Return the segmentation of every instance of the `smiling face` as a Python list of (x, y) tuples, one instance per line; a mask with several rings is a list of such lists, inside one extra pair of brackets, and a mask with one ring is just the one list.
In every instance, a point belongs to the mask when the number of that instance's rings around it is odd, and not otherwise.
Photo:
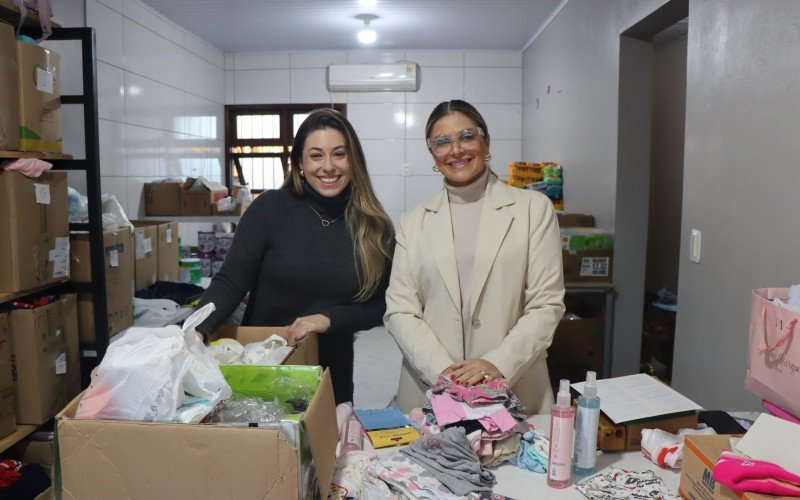
[(351, 171), (344, 135), (334, 128), (326, 128), (309, 133), (305, 141), (302, 156), (301, 168), (305, 179), (314, 190), (325, 197), (333, 197), (341, 193), (349, 183), (351, 178)]
[(479, 177), (485, 170), (485, 157), (489, 150), (489, 140), (478, 133), (478, 124), (465, 115), (459, 112), (451, 112), (436, 121), (430, 131), (429, 138), (432, 144), (445, 142), (442, 136), (452, 139), (450, 146), (442, 150), (436, 148), (430, 149), (435, 163), (450, 185), (461, 186), (469, 184)]

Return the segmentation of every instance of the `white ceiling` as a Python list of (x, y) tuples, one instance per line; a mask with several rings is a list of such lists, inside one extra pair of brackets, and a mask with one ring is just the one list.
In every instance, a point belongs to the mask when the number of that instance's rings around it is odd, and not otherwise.
[(557, 9), (563, 0), (143, 0), (149, 5), (186, 29), (227, 53), (275, 50), (348, 50), (366, 47), (357, 42), (356, 33), (364, 24), (354, 16), (361, 14), (373, 14), (380, 17), (371, 23), (378, 34), (378, 41), (369, 47), (380, 49), (455, 49), (522, 50), (531, 38)]

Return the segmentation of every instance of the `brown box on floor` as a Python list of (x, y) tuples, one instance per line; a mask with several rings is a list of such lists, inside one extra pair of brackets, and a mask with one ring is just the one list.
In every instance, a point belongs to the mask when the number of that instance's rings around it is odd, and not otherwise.
[(197, 178), (188, 178), (183, 185), (181, 189), (181, 210), (180, 215), (185, 216), (207, 216), (212, 214), (212, 205), (222, 198), (228, 195), (228, 191), (227, 187), (217, 182), (203, 181), (202, 185)]
[(76, 299), (74, 295), (65, 295), (53, 303), (33, 309), (22, 309), (11, 311), (10, 318), (13, 350), (12, 359), (17, 407), (17, 423), (39, 425), (51, 418), (80, 392), (80, 374)]
[(0, 150), (19, 150), (19, 112), (18, 89), (18, 75), (16, 59), (16, 43), (14, 29), (11, 25), (0, 22), (0, 90), (0, 139)]
[(19, 111), (19, 137), (20, 149), (24, 151), (62, 152), (62, 126), (60, 92), (60, 57), (58, 53), (38, 45), (17, 41), (16, 46), (18, 77)]
[(731, 450), (730, 441), (731, 435), (689, 435), (684, 438), (683, 461), (680, 479), (679, 494), (684, 498), (695, 500), (727, 499), (762, 500), (781, 498), (773, 496), (754, 493), (745, 493), (739, 496), (727, 487), (715, 481), (713, 477), (713, 469), (722, 452)]
[[(565, 283), (582, 282), (611, 282), (613, 275), (613, 249), (604, 249), (600, 250), (562, 250), (562, 258)], [(582, 214), (558, 214), (557, 216), (560, 228), (578, 227), (583, 228), (590, 228), (595, 226), (595, 220), (592, 215)]]
[(144, 184), (145, 206), (145, 214), (149, 216), (177, 216), (181, 215), (181, 182), (153, 182)]
[(604, 319), (603, 316), (570, 320), (561, 320), (556, 329), (551, 346), (547, 349), (548, 355), (547, 362), (551, 380), (555, 382), (563, 378), (573, 381), (584, 380), (587, 370), (602, 373), (603, 355)]
[(299, 424), (282, 421), (279, 430), (272, 428), (229, 427), (203, 424), (181, 424), (95, 420), (79, 420), (74, 418), (80, 398), (76, 398), (58, 416), (56, 422), (57, 462), (55, 483), (61, 485), (63, 498), (102, 498), (106, 499), (151, 498), (260, 498), (270, 499), (328, 498), (334, 467), (338, 438), (333, 391), (329, 371), (325, 370), (318, 383), (317, 390)]
[(135, 223), (134, 243), (135, 290), (139, 290), (146, 289), (157, 281), (158, 265), (158, 233), (157, 226), (139, 223)]
[(47, 171), (34, 180), (17, 172), (0, 170), (0, 293), (23, 291), (69, 279), (69, 241), (67, 191), (67, 172)]
[[(104, 231), (103, 238), (108, 330), (108, 335), (112, 336), (133, 324), (133, 292), (134, 266), (133, 237), (130, 228), (126, 227), (115, 231)], [(91, 282), (90, 247), (88, 233), (73, 233), (71, 237), (73, 280), (83, 282)], [(92, 294), (79, 294), (78, 302), (79, 339), (83, 342), (94, 342), (96, 338)]]

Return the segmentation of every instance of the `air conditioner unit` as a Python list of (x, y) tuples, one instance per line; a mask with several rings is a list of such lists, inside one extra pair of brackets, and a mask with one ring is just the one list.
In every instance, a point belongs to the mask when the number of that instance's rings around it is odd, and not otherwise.
[(383, 64), (332, 64), (327, 67), (327, 89), (332, 92), (418, 91), (419, 87), (420, 70), (418, 64), (411, 62), (405, 63)]

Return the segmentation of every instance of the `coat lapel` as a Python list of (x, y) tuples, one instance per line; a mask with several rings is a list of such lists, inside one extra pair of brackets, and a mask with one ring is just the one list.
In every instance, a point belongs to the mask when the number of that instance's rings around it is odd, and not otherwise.
[(475, 315), (476, 306), (487, 280), (493, 264), (501, 245), (507, 234), (513, 218), (503, 207), (514, 204), (514, 199), (495, 176), (491, 175), (489, 177), (486, 195), (481, 212), (477, 246), (476, 250), (472, 280), (471, 307), (472, 315)]
[(461, 312), (461, 298), (453, 237), (453, 231), (448, 199), (446, 190), (442, 190), (440, 194), (425, 204), (427, 212), (424, 224), (424, 231), (437, 267), (457, 311)]

